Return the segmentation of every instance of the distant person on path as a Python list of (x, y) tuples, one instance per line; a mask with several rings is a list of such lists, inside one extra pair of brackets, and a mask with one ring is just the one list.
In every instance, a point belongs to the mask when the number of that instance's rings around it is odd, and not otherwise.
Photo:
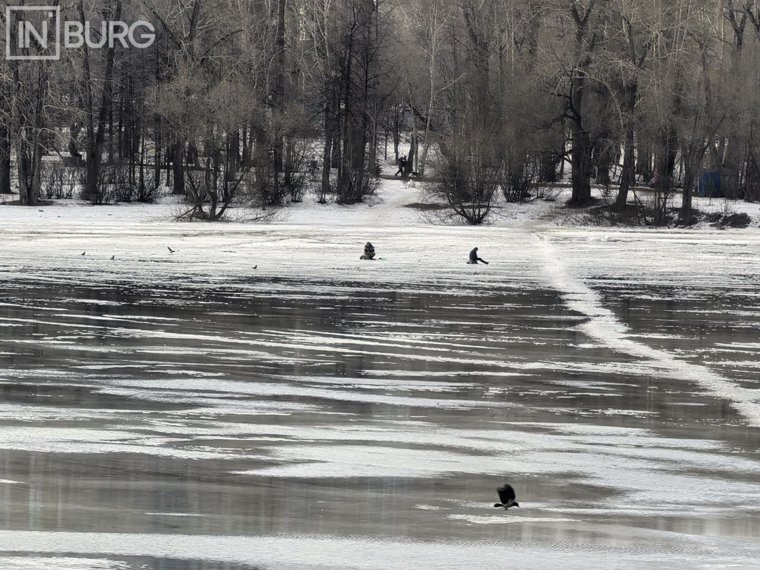
[(468, 264), (477, 264), (480, 262), (484, 264), (488, 264), (488, 262), (482, 259), (478, 256), (478, 248), (476, 247), (471, 252), (470, 251)]
[(398, 160), (399, 169), (398, 170), (394, 175), (394, 177), (400, 174), (402, 178), (406, 177), (406, 171), (407, 161), (406, 156), (401, 156)]
[(374, 260), (375, 255), (375, 251), (374, 247), (370, 242), (366, 242), (364, 249), (364, 254), (359, 258), (362, 260)]
[(318, 169), (318, 163), (316, 159), (316, 158), (311, 157), (313, 158), (310, 160), (308, 169), (312, 180), (316, 180)]

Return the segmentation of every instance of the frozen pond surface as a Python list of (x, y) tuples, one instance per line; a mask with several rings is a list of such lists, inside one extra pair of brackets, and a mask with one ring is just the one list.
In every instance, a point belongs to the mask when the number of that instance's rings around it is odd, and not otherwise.
[[(4, 568), (99, 569), (402, 568), (503, 568), (509, 560), (524, 568), (757, 567), (760, 546), (760, 236), (750, 232), (612, 232), (608, 230), (452, 228), (342, 228), (126, 225), (42, 230), (10, 225), (3, 235), (5, 250), (0, 259), (0, 566)], [(522, 509), (494, 510), (495, 488), (507, 479), (516, 487)], [(362, 264), (356, 259), (369, 236), (384, 260)], [(492, 265), (472, 267), (462, 263), (473, 244)]]

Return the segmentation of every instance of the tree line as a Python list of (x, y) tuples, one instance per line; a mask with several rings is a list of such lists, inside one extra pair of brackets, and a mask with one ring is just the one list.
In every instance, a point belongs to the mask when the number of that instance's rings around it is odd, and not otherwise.
[[(373, 191), (382, 160), (396, 160), (407, 144), (410, 170), (431, 180), (453, 211), (473, 224), (485, 220), (499, 194), (509, 201), (526, 199), (534, 185), (555, 183), (569, 174), (574, 206), (592, 202), (592, 183), (613, 189), (612, 210), (626, 211), (633, 186), (648, 182), (655, 188), (654, 222), (665, 223), (668, 202), (678, 184), (684, 190), (679, 216), (685, 224), (693, 217), (692, 200), (703, 170), (718, 171), (727, 197), (760, 200), (760, 131), (756, 110), (760, 108), (760, 5), (751, 0), (47, 0), (61, 9), (61, 18), (97, 26), (104, 21), (146, 19), (154, 25), (157, 40), (147, 49), (112, 46), (63, 49), (59, 61), (3, 59), (0, 65), (0, 193), (16, 187), (23, 205), (82, 188), (82, 197), (98, 204), (112, 200), (151, 200), (158, 188), (167, 185), (188, 200), (187, 216), (218, 220), (240, 197), (268, 207), (301, 200), (309, 187), (321, 202), (356, 203)], [(2, 21), (0, 35), (15, 56), (37, 55), (42, 46), (20, 46), (3, 35), (17, 23)]]

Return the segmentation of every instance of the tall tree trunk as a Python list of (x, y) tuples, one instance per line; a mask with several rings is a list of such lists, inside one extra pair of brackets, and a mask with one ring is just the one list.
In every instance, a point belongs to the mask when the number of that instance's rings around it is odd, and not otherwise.
[(274, 193), (279, 203), (280, 193), (280, 175), (283, 171), (283, 156), (284, 152), (283, 131), (283, 125), (285, 118), (285, 71), (286, 65), (285, 52), (285, 26), (286, 0), (277, 0), (277, 23), (275, 37), (275, 48), (274, 64), (275, 62), (273, 93), (272, 92), (273, 104), (274, 128), (272, 134)]
[[(682, 205), (680, 215), (681, 223), (688, 225), (692, 223), (692, 196), (699, 177), (700, 165), (704, 158), (707, 148), (702, 137), (694, 136), (684, 146), (681, 151), (681, 155), (685, 166), (683, 189)], [(699, 123), (695, 120), (695, 136), (697, 133), (697, 127)]]
[(689, 225), (692, 219), (692, 200), (693, 190), (697, 177), (698, 164), (690, 154), (694, 154), (692, 150), (685, 158), (686, 164), (684, 177), (682, 203), (680, 216), (682, 224)]
[(625, 135), (623, 157), (623, 166), (620, 181), (620, 185), (615, 205), (615, 209), (621, 212), (625, 210), (627, 202), (629, 189), (635, 184), (635, 137), (633, 113), (634, 113), (637, 96), (637, 85), (633, 83), (626, 85), (625, 92), (625, 116), (624, 121)]
[(591, 198), (590, 174), (591, 164), (591, 147), (588, 134), (583, 128), (574, 124), (573, 129), (573, 146), (571, 152), (571, 159), (572, 173), (571, 177), (572, 187), (572, 194), (570, 204), (577, 206), (581, 206), (587, 204)]
[(397, 165), (400, 157), (399, 153), (400, 137), (400, 121), (398, 105), (393, 105), (393, 114), (392, 131), (394, 151), (395, 163)]
[(11, 183), (11, 151), (10, 134), (8, 129), (4, 124), (0, 123), (0, 194), (8, 194), (12, 192)]
[(321, 185), (321, 190), (319, 198), (319, 203), (326, 203), (326, 199), (331, 190), (330, 180), (331, 176), (332, 156), (332, 151), (335, 134), (333, 113), (332, 88), (328, 83), (326, 90), (326, 100), (324, 121), (325, 139), (322, 160)]
[(410, 139), (410, 147), (409, 152), (407, 158), (407, 174), (411, 171), (416, 171), (416, 162), (418, 162), (418, 131), (416, 125), (416, 120), (413, 116), (412, 123), (412, 133)]
[[(88, 199), (97, 199), (100, 194), (98, 187), (98, 180), (107, 124), (112, 102), (112, 94), (115, 53), (115, 45), (105, 50), (105, 71), (97, 118), (95, 106), (90, 65), (90, 56), (89, 47), (85, 44), (82, 49), (83, 58), (84, 88), (86, 103), (86, 159), (86, 176), (84, 196)], [(122, 8), (122, 0), (115, 0), (115, 12), (104, 9), (104, 19), (121, 20)], [(87, 23), (84, 4), (84, 0), (80, 0), (79, 6), (80, 22), (84, 27)]]
[[(729, 198), (736, 198), (745, 193), (739, 181), (743, 160), (746, 156), (746, 134), (742, 118), (737, 114), (735, 106), (727, 105), (729, 115), (727, 119), (727, 148), (724, 156), (721, 188), (723, 195)], [(745, 76), (742, 68), (744, 36), (748, 15), (748, 11), (736, 10), (730, 1), (725, 12), (733, 31), (734, 40), (729, 55), (730, 77), (739, 78)], [(702, 58), (703, 74), (707, 64), (704, 53)], [(706, 89), (708, 97), (707, 105), (710, 105), (709, 90)], [(745, 3), (748, 7), (752, 3)]]
[(627, 208), (628, 192), (635, 182), (635, 133), (632, 125), (628, 125), (626, 128), (624, 148), (623, 166), (620, 179), (620, 185), (615, 204), (615, 210), (622, 212)]
[(163, 141), (162, 132), (162, 123), (160, 117), (156, 116), (155, 128), (154, 156), (154, 184), (156, 188), (160, 188), (162, 185), (162, 175), (161, 177), (163, 155), (162, 154), (162, 145)]
[(590, 176), (591, 172), (591, 144), (589, 134), (583, 126), (583, 117), (582, 113), (584, 80), (580, 78), (574, 78), (571, 100), (570, 118), (572, 138), (571, 159), (571, 171), (572, 193), (570, 203), (575, 206), (582, 206), (588, 203), (591, 198)]
[(345, 60), (345, 64), (343, 72), (342, 113), (342, 134), (341, 132), (342, 152), (338, 182), (338, 203), (345, 203), (351, 191), (352, 181), (351, 171), (352, 159), (352, 151), (353, 147), (351, 138), (352, 130), (352, 123), (351, 119), (353, 110), (352, 105), (352, 80), (353, 42), (353, 34), (350, 34), (346, 48)]
[[(13, 124), (19, 125), (19, 133), (16, 144), (17, 166), (17, 171), (19, 190), (19, 202), (23, 205), (37, 205), (40, 197), (42, 157), (44, 151), (41, 140), (44, 124), (44, 107), (47, 96), (49, 77), (47, 65), (43, 62), (39, 63), (36, 69), (37, 74), (36, 81), (29, 81), (27, 85), (22, 85), (20, 70), (17, 62), (12, 61), (10, 67), (17, 96), (13, 110), (14, 118)], [(26, 98), (32, 104), (28, 107), (23, 104)]]
[(33, 171), (33, 162), (30, 158), (29, 153), (29, 143), (24, 139), (26, 135), (22, 133), (20, 139), (17, 143), (17, 171), (19, 191), (19, 202), (24, 205), (37, 205), (37, 196), (34, 190), (33, 180), (34, 176)]
[(576, 25), (576, 44), (578, 67), (573, 73), (570, 86), (569, 111), (569, 117), (571, 121), (572, 139), (571, 159), (572, 173), (572, 195), (570, 203), (577, 206), (581, 206), (591, 201), (590, 175), (592, 167), (591, 144), (589, 134), (584, 125), (584, 97), (586, 85), (586, 70), (591, 62), (591, 53), (594, 43), (589, 34), (589, 22), (597, 0), (590, 0), (583, 13), (579, 13), (579, 8), (583, 10), (576, 2), (570, 3), (570, 14)]
[(652, 164), (652, 160), (653, 154), (651, 145), (646, 143), (644, 140), (638, 146), (638, 150), (636, 162), (636, 174), (642, 177), (643, 181), (648, 184), (652, 179), (654, 172)]
[(185, 143), (182, 141), (176, 141), (172, 148), (172, 167), (173, 195), (185, 195), (185, 178), (184, 173), (185, 151)]
[(431, 142), (431, 123), (436, 91), (435, 85), (436, 81), (435, 73), (437, 63), (436, 59), (438, 48), (438, 28), (437, 11), (434, 11), (434, 18), (431, 23), (430, 32), (430, 57), (428, 75), (428, 97), (424, 132), (423, 137), (423, 145), (419, 160), (417, 171), (422, 177), (424, 174)]
[(7, 194), (12, 192), (11, 159), (12, 152), (11, 135), (11, 130), (9, 126), (14, 115), (13, 109), (12, 96), (9, 84), (4, 81), (0, 83), (0, 101), (2, 104), (0, 111), (4, 116), (0, 121), (0, 194)]
[(673, 191), (673, 175), (675, 170), (678, 147), (678, 142), (675, 127), (672, 123), (666, 127), (661, 135), (661, 148), (656, 159), (657, 167), (658, 179), (655, 185), (655, 206), (654, 221), (655, 225), (660, 226), (664, 225), (667, 220), (667, 203)]

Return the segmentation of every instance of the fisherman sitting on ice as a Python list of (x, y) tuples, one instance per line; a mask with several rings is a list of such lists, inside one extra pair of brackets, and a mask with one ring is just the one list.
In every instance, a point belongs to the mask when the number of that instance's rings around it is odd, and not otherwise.
[(362, 260), (374, 260), (375, 256), (375, 251), (374, 247), (371, 242), (367, 242), (364, 248), (364, 254), (359, 258)]

